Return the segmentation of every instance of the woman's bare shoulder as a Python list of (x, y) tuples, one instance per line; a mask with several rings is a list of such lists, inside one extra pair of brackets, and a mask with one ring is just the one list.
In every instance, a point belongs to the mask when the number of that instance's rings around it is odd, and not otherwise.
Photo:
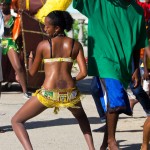
[(73, 41), (74, 39), (74, 47), (78, 49), (82, 48), (82, 47), (81, 43), (77, 40), (73, 38), (69, 38), (68, 36), (69, 40)]
[(40, 48), (44, 49), (47, 48), (49, 44), (48, 40), (43, 40), (40, 42), (39, 43), (37, 47), (38, 49), (42, 49)]
[(82, 49), (83, 49), (82, 45), (79, 41), (75, 40), (74, 47), (74, 49), (78, 50), (78, 51)]

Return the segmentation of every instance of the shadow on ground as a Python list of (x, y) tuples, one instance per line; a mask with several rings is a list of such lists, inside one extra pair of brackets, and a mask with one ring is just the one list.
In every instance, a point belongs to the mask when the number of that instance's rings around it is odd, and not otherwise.
[(119, 146), (122, 150), (140, 150), (141, 144), (137, 144), (139, 143), (136, 144), (132, 144), (126, 145), (120, 144), (125, 141), (127, 140), (118, 140), (117, 142)]
[[(27, 129), (41, 128), (46, 127), (61, 126), (65, 125), (69, 125), (78, 124), (78, 123), (75, 118), (68, 118), (70, 119), (66, 118), (58, 118), (60, 119), (50, 120), (42, 121), (38, 121), (26, 122), (26, 124), (25, 124)], [(90, 124), (100, 124), (100, 121), (98, 117), (91, 117), (89, 118)], [(9, 126), (1, 126), (1, 128), (6, 130), (7, 131), (12, 131), (12, 130), (11, 126), (7, 125)]]
[[(44, 121), (30, 122), (26, 123), (26, 129), (33, 129), (37, 128), (50, 127), (64, 125), (78, 124), (77, 123), (75, 119), (63, 119), (62, 118), (58, 119), (49, 121)], [(126, 141), (124, 140), (118, 140), (117, 142), (119, 146), (122, 150), (140, 150), (140, 148), (141, 144), (135, 144), (123, 145), (122, 142)], [(9, 126), (2, 126), (1, 129), (2, 129), (6, 132), (2, 133), (0, 134), (5, 134), (3, 133), (7, 132), (12, 131), (12, 128), (9, 124)], [(118, 131), (121, 132), (141, 132), (141, 130), (126, 130), (124, 131)], [(103, 126), (99, 128), (99, 132), (104, 132), (105, 126), (104, 124)], [(95, 132), (94, 129), (93, 132)]]
[[(38, 121), (26, 122), (25, 126), (26, 126), (27, 129), (31, 129), (40, 128), (46, 127), (61, 126), (69, 125), (78, 124), (78, 123), (75, 118), (58, 118), (60, 119), (50, 120), (42, 121)], [(93, 132), (104, 132), (105, 127), (105, 123), (100, 123), (100, 121), (98, 117), (90, 117), (88, 118), (91, 125), (92, 124), (99, 124), (101, 127), (97, 129), (94, 129)], [(142, 130), (124, 130), (122, 131), (116, 131), (119, 132), (142, 132)], [(1, 128), (5, 129), (7, 131), (12, 131), (12, 129), (10, 125), (6, 126), (1, 126)]]

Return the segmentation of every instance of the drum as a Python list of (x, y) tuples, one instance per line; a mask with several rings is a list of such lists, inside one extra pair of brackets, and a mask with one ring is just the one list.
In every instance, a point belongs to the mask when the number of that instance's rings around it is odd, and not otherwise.
[(35, 76), (33, 77), (30, 76), (28, 70), (28, 61), (29, 61), (28, 57), (31, 51), (32, 51), (35, 56), (37, 45), (43, 40), (49, 39), (48, 38), (44, 30), (44, 25), (36, 20), (32, 17), (25, 11), (24, 10), (21, 16), (22, 32), (23, 42), (24, 60), (25, 65), (26, 69), (27, 85), (28, 88), (37, 88), (41, 87), (42, 84), (44, 80), (44, 78), (43, 63), (41, 66), (39, 69), (39, 70)]
[(19, 9), (24, 10), (26, 10), (30, 12), (30, 15), (32, 15), (36, 14), (41, 7), (45, 4), (46, 0), (18, 0), (18, 3), (17, 1)]

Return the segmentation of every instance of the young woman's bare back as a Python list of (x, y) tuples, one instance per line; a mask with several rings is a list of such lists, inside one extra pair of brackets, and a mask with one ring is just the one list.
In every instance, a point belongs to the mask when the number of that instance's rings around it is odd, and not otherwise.
[[(71, 75), (72, 65), (73, 67), (73, 62), (59, 62), (55, 61), (57, 62), (45, 62), (44, 64), (45, 78), (44, 82), (42, 86), (46, 89), (58, 89), (71, 88), (75, 87), (75, 83)], [(73, 40), (71, 38), (67, 37), (57, 36), (59, 37), (56, 37), (51, 40), (52, 46), (52, 58), (69, 58), (71, 54), (71, 57), (74, 61), (77, 57), (79, 52), (80, 46), (81, 45), (77, 42), (74, 42), (74, 44), (73, 44)], [(40, 45), (38, 49), (42, 49), (41, 51), (42, 59), (50, 59), (51, 57), (51, 51), (50, 44), (48, 40), (44, 40)], [(73, 48), (72, 49), (72, 44), (73, 46)], [(72, 55), (71, 53), (72, 50)]]
[[(44, 64), (45, 76), (45, 80), (43, 84), (43, 87), (47, 89), (59, 89), (70, 88), (75, 87), (75, 83), (71, 76), (71, 71), (73, 63), (74, 62), (47, 62)], [(57, 37), (53, 39), (52, 40), (52, 58), (69, 58), (72, 50), (72, 53), (71, 57), (73, 60), (77, 57), (78, 51), (78, 49), (75, 49), (75, 46), (73, 46), (73, 50), (72, 48), (73, 40), (67, 37)], [(51, 54), (50, 47), (50, 45), (48, 41), (46, 41), (47, 45), (47, 50), (46, 48), (43, 52), (43, 58), (45, 59), (49, 59)]]

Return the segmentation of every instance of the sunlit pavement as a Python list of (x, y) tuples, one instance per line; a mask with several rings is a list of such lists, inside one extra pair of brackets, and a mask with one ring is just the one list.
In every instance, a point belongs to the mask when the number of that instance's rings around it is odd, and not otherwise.
[[(38, 116), (30, 120), (26, 123), (26, 127), (30, 136), (33, 146), (34, 150), (88, 150), (87, 146), (79, 127), (76, 120), (74, 119), (72, 115), (68, 110), (64, 109), (60, 110), (59, 114), (55, 115), (53, 112), (53, 109), (49, 109), (44, 112)], [(11, 90), (6, 92), (6, 91), (2, 92), (0, 103), (0, 126), (7, 132), (3, 133), (0, 133), (0, 150), (24, 150), (12, 130), (10, 121), (12, 117), (15, 113), (27, 100), (23, 99), (23, 95), (19, 86), (16, 84), (11, 86)], [(145, 118), (145, 114), (142, 109), (140, 104), (137, 104), (134, 109), (133, 118), (125, 115), (120, 115), (120, 118), (117, 129), (116, 136), (118, 143), (123, 150), (139, 150), (142, 140), (142, 132), (143, 128), (142, 128)], [(95, 146), (96, 150), (99, 150), (100, 145), (102, 141), (103, 136), (103, 132), (105, 123), (101, 123), (93, 100), (90, 93), (90, 86), (91, 78), (87, 77), (82, 81), (78, 82), (78, 86), (82, 93), (83, 97), (82, 103), (91, 125)]]

